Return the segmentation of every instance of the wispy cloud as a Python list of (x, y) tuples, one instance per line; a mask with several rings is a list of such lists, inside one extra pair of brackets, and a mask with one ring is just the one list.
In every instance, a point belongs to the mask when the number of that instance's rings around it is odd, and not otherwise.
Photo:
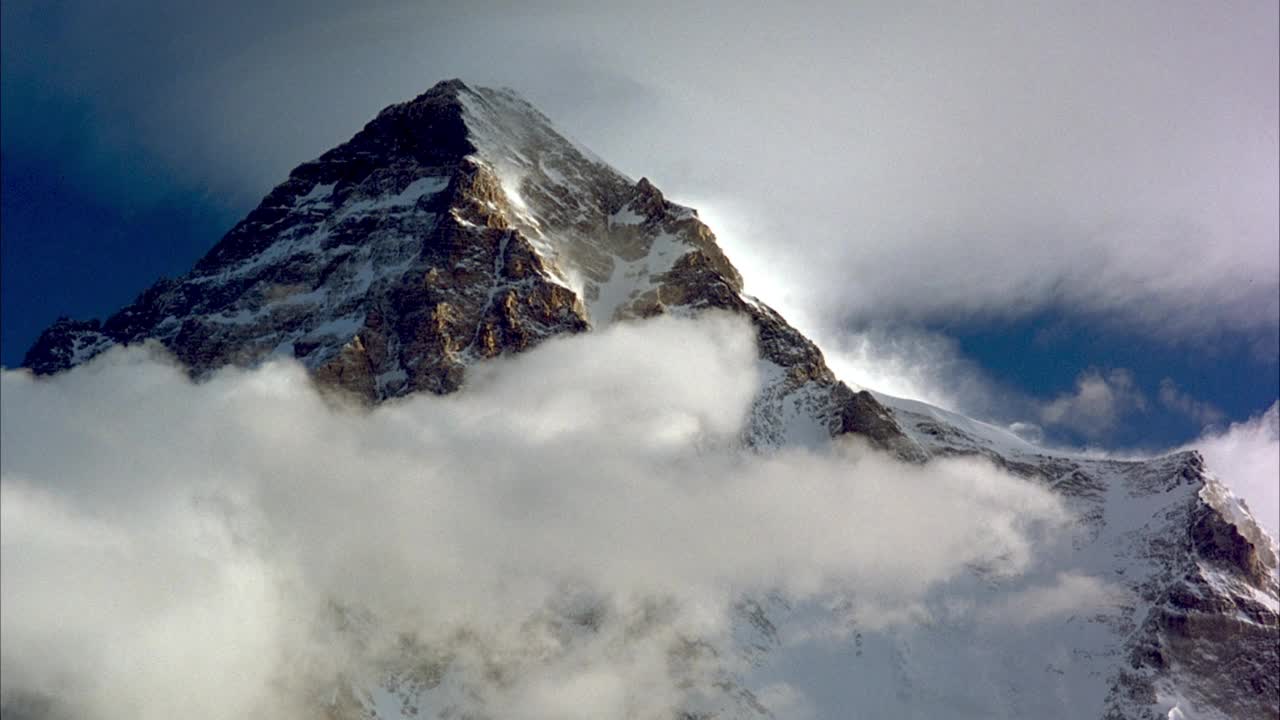
[(1184, 391), (1171, 378), (1164, 378), (1160, 384), (1158, 396), (1161, 404), (1166, 408), (1184, 415), (1199, 423), (1203, 426), (1210, 426), (1221, 422), (1225, 417), (1224, 413), (1211, 403), (1197, 399), (1189, 393)]
[(1128, 597), (1128, 593), (1124, 588), (1110, 584), (1095, 577), (1073, 572), (1063, 572), (1057, 574), (1051, 583), (1025, 588), (1001, 598), (995, 607), (986, 609), (985, 616), (989, 622), (1010, 623), (1017, 625), (1028, 625), (1051, 618), (1058, 618), (1077, 613), (1097, 612), (1122, 604)]
[[(897, 396), (924, 401), (961, 413), (1007, 426), (1010, 430), (1036, 443), (1044, 440), (1047, 432), (1066, 430), (1093, 441), (1105, 441), (1126, 419), (1149, 410), (1151, 406), (1134, 373), (1126, 368), (1101, 369), (1091, 368), (1079, 373), (1070, 391), (1047, 397), (1033, 395), (1010, 386), (965, 357), (957, 342), (939, 333), (897, 327), (817, 334), (835, 372), (846, 380)], [(1204, 414), (1213, 409), (1183, 394), (1177, 397), (1179, 404), (1172, 408), (1182, 414), (1193, 408)]]

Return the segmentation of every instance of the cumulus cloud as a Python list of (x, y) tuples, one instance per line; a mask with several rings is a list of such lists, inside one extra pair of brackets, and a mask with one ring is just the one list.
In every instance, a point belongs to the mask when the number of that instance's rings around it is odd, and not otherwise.
[[(156, 158), (179, 174), (251, 202), (292, 167), (346, 138), (379, 109), (450, 75), (519, 88), (573, 135), (633, 176), (647, 175), (675, 197), (709, 202), (735, 222), (730, 243), (794, 285), (787, 290), (828, 324), (1021, 315), (1056, 306), (1166, 338), (1198, 338), (1224, 330), (1263, 336), (1258, 345), (1274, 359), (1280, 314), (1277, 187), (1277, 6), (1246, 0), (1210, 6), (1152, 1), (1069, 7), (1053, 3), (825, 3), (735, 11), (712, 1), (697, 6), (542, 4), (536, 10), (507, 3), (382, 3), (372, 9), (334, 2), (193, 5), (69, 3), (56, 15), (18, 2), (4, 5), (5, 138), (62, 137), (37, 99), (58, 93), (91, 112), (95, 122), (76, 181), (91, 182), (136, 157)], [(108, 180), (102, 191), (117, 193), (129, 185)]]
[[(743, 594), (779, 590), (794, 598), (819, 598), (856, 589), (851, 609), (866, 628), (905, 622), (924, 593), (978, 563), (1014, 574), (1032, 564), (1035, 538), (1065, 521), (1064, 509), (1050, 493), (980, 462), (952, 460), (911, 467), (850, 442), (823, 452), (796, 450), (760, 457), (738, 448), (738, 433), (759, 379), (751, 331), (742, 321), (713, 317), (697, 321), (663, 319), (550, 342), (531, 352), (483, 366), (453, 397), (415, 396), (368, 411), (341, 408), (315, 391), (301, 366), (281, 361), (250, 371), (228, 369), (197, 385), (171, 364), (142, 349), (115, 350), (75, 371), (39, 381), (22, 371), (4, 371), (0, 612), (5, 703), (54, 696), (71, 715), (93, 719), (296, 717), (339, 698), (333, 678), (395, 651), (436, 659), (465, 706), (515, 718), (658, 716), (713, 683), (725, 660), (698, 651), (691, 639), (724, 640), (732, 604)], [(765, 695), (779, 707), (804, 707), (804, 700), (780, 686)]]
[(1245, 421), (1234, 423), (1224, 430), (1212, 430), (1186, 447), (1201, 451), (1209, 469), (1239, 497), (1244, 499), (1255, 518), (1275, 538), (1280, 538), (1280, 402), (1275, 402), (1268, 410)]
[(1073, 392), (1063, 394), (1044, 405), (1040, 410), (1040, 417), (1046, 424), (1066, 426), (1089, 437), (1098, 437), (1104, 435), (1127, 413), (1146, 410), (1146, 397), (1136, 385), (1132, 372), (1124, 369), (1114, 369), (1106, 373), (1093, 369), (1083, 373), (1077, 378)]

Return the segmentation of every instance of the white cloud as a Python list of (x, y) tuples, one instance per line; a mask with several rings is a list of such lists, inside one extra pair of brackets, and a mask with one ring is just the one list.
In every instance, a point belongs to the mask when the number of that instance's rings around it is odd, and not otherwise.
[[(818, 330), (815, 334), (835, 374), (849, 382), (899, 397), (923, 401), (976, 418), (1007, 426), (1011, 431), (1034, 443), (1044, 442), (1046, 429), (1066, 428), (1092, 440), (1103, 439), (1133, 413), (1148, 410), (1148, 401), (1131, 370), (1117, 368), (1105, 371), (1093, 368), (1080, 372), (1071, 391), (1049, 398), (1034, 396), (1005, 384), (964, 356), (956, 342), (940, 333), (898, 327), (839, 332)], [(1170, 396), (1167, 381), (1160, 392), (1163, 405), (1183, 414), (1197, 414), (1202, 418), (1212, 417), (1214, 408), (1183, 393)]]
[(1092, 440), (1104, 439), (1129, 413), (1146, 409), (1147, 401), (1131, 371), (1118, 368), (1105, 373), (1093, 368), (1078, 375), (1073, 390), (1052, 398), (1036, 397), (1003, 383), (965, 356), (956, 341), (940, 333), (901, 327), (883, 327), (852, 331), (812, 330), (835, 374), (847, 382), (898, 397), (921, 401), (1005, 427), (1033, 444), (1044, 444), (1047, 430), (1067, 428)]
[(1062, 425), (1090, 437), (1100, 437), (1112, 429), (1123, 416), (1135, 410), (1141, 411), (1146, 409), (1146, 398), (1135, 384), (1133, 374), (1126, 369), (1114, 369), (1104, 374), (1097, 370), (1086, 371), (1077, 378), (1074, 392), (1062, 394), (1039, 409), (1042, 422), (1051, 425)]
[(1212, 430), (1186, 447), (1200, 451), (1204, 456), (1208, 469), (1239, 497), (1244, 499), (1255, 518), (1275, 538), (1280, 538), (1280, 400), (1266, 411), (1243, 422), (1232, 423), (1226, 430)]
[[(663, 319), (550, 342), (535, 351), (485, 366), (462, 393), (450, 397), (416, 396), (366, 412), (336, 408), (315, 393), (300, 366), (278, 362), (253, 371), (225, 370), (199, 385), (141, 350), (114, 350), (86, 367), (38, 382), (22, 371), (3, 373), (2, 502), (1, 662), (7, 698), (22, 690), (55, 694), (75, 716), (97, 719), (292, 717), (343, 666), (344, 653), (377, 654), (385, 643), (360, 648), (340, 643), (320, 620), (330, 600), (366, 608), (387, 631), (407, 631), (454, 654), (451, 670), (496, 715), (520, 718), (564, 717), (568, 707), (598, 717), (658, 714), (680, 704), (688, 693), (673, 676), (671, 648), (689, 637), (723, 638), (728, 608), (739, 593), (779, 588), (800, 599), (857, 588), (855, 611), (864, 628), (907, 620), (922, 594), (979, 561), (1015, 572), (1029, 565), (1036, 536), (1066, 519), (1054, 495), (974, 460), (906, 466), (852, 442), (822, 453), (790, 451), (767, 457), (744, 456), (734, 441), (758, 379), (750, 331), (741, 321), (713, 317), (697, 321)], [(597, 611), (596, 631), (573, 633), (562, 620), (576, 608)], [(716, 668), (695, 656), (682, 666), (684, 677), (707, 679)], [(779, 693), (777, 702), (804, 705)]]
[(1016, 421), (1009, 424), (1007, 429), (1019, 437), (1033, 444), (1041, 444), (1044, 440), (1044, 435), (1043, 428), (1036, 424), (1023, 421)]
[(877, 328), (857, 332), (830, 334), (821, 343), (836, 374), (850, 382), (895, 396), (927, 402), (951, 409), (970, 404), (977, 398), (989, 396), (993, 388), (979, 369), (964, 359), (955, 341), (940, 334), (899, 329), (889, 330)]
[(964, 355), (956, 341), (940, 333), (904, 327), (877, 327), (860, 330), (832, 330), (820, 326), (806, 329), (822, 349), (829, 365), (836, 375), (847, 382), (898, 397), (926, 402), (950, 410), (990, 421), (1024, 417), (1035, 412), (1034, 400), (1000, 382)]

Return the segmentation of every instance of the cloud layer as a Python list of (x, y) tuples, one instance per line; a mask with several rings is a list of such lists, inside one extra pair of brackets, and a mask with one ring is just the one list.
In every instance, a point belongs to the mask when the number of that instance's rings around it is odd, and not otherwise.
[[(316, 393), (300, 366), (278, 362), (253, 371), (226, 370), (200, 385), (143, 349), (115, 350), (88, 366), (44, 381), (11, 370), (3, 374), (3, 524), (0, 599), (6, 702), (25, 692), (60, 697), (67, 713), (84, 718), (291, 717), (330, 688), (346, 657), (377, 657), (403, 632), (434, 648), (448, 647), (458, 682), (481, 689), (485, 709), (510, 718), (584, 717), (657, 716), (689, 700), (678, 679), (710, 679), (696, 655), (674, 674), (672, 649), (692, 638), (724, 638), (732, 603), (744, 593), (781, 589), (797, 599), (856, 590), (854, 610), (866, 628), (918, 618), (922, 594), (978, 561), (1014, 573), (1032, 563), (1032, 541), (1067, 517), (1052, 495), (982, 463), (955, 461), (908, 467), (854, 444), (823, 453), (792, 451), (768, 457), (744, 456), (735, 440), (758, 380), (751, 330), (741, 321), (713, 317), (699, 321), (665, 319), (547, 343), (535, 351), (485, 366), (458, 396), (412, 398), (368, 412), (342, 409)], [(371, 620), (360, 645), (332, 631), (333, 602)], [(593, 631), (566, 634), (566, 618), (585, 614)], [(494, 686), (495, 661), (512, 679)]]

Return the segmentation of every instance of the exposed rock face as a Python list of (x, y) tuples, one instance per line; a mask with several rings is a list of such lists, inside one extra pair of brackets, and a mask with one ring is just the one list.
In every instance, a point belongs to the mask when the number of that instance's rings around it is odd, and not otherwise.
[(823, 435), (862, 431), (874, 443), (913, 457), (923, 457), (870, 395), (855, 395), (832, 375), (818, 349), (764, 304), (742, 294), (742, 279), (693, 210), (670, 202), (646, 178), (635, 183), (560, 136), (543, 115), (511, 91), (470, 88), (457, 80), (444, 82), (414, 100), (385, 109), (350, 141), (296, 169), (184, 276), (157, 284), (103, 323), (60, 321), (44, 333), (26, 356), (25, 365), (44, 375), (71, 367), (114, 345), (156, 339), (199, 376), (226, 364), (249, 365), (279, 354), (299, 358), (318, 379), (371, 402), (419, 391), (446, 393), (459, 389), (470, 363), (526, 349), (550, 337), (630, 318), (717, 308), (748, 315), (759, 330), (762, 364), (774, 381), (759, 398), (747, 439), (759, 447), (786, 442), (785, 419), (798, 413), (809, 417)]
[[(225, 365), (250, 365), (278, 355), (298, 358), (320, 382), (372, 403), (414, 392), (450, 393), (462, 387), (471, 364), (530, 348), (549, 338), (658, 314), (722, 310), (747, 316), (757, 329), (763, 382), (743, 439), (757, 449), (821, 444), (850, 433), (914, 462), (952, 455), (978, 455), (1061, 494), (1075, 510), (1085, 531), (1073, 548), (1069, 566), (1122, 584), (1133, 598), (1117, 614), (1083, 620), (1065, 638), (1068, 659), (1029, 668), (1014, 644), (1001, 659), (1015, 684), (1096, 695), (1097, 705), (1081, 715), (1054, 705), (1055, 698), (1011, 694), (1003, 716), (1152, 718), (1175, 702), (1186, 717), (1275, 718), (1280, 711), (1278, 691), (1276, 547), (1191, 453), (1137, 463), (1052, 455), (995, 428), (918, 403), (852, 390), (834, 376), (817, 347), (766, 305), (743, 293), (741, 278), (694, 210), (670, 202), (645, 178), (635, 183), (558, 134), (544, 116), (513, 93), (447, 81), (412, 101), (386, 108), (349, 142), (298, 168), (184, 276), (158, 283), (105, 322), (60, 320), (42, 334), (24, 361), (37, 374), (55, 373), (84, 362), (113, 345), (151, 340), (162, 343), (198, 377)], [(895, 667), (908, 688), (929, 678), (909, 676), (920, 654), (967, 663), (969, 629), (941, 624), (913, 659), (904, 641), (885, 637), (857, 653)], [(753, 657), (772, 652), (789, 610), (785, 602), (747, 600), (740, 606)], [(748, 689), (726, 677), (723, 717), (768, 715)], [(440, 683), (438, 671), (423, 677), (394, 676), (397, 693), (408, 699)], [(356, 694), (344, 690), (325, 712), (335, 717), (369, 715)], [(565, 618), (566, 625), (590, 633), (591, 619)], [(685, 655), (713, 652), (691, 643)], [(864, 701), (850, 689), (850, 707)]]

